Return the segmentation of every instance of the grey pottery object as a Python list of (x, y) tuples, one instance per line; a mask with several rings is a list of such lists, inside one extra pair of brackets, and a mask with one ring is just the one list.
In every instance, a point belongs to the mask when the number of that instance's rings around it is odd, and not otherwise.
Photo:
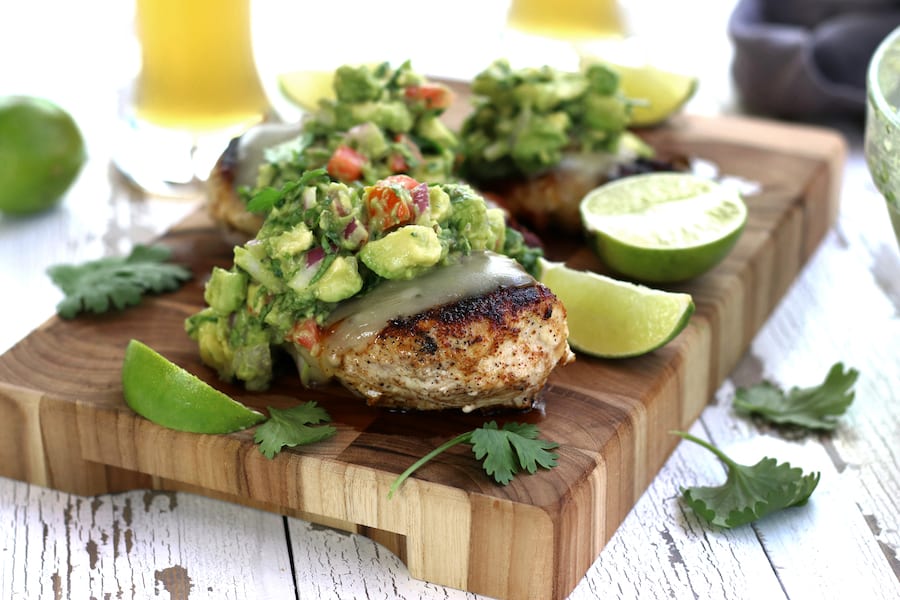
[(865, 70), (878, 43), (900, 24), (900, 0), (739, 0), (729, 20), (728, 31), (734, 47), (732, 77), (741, 102), (746, 110), (778, 118), (812, 120), (825, 116), (844, 116), (863, 117), (865, 110)]

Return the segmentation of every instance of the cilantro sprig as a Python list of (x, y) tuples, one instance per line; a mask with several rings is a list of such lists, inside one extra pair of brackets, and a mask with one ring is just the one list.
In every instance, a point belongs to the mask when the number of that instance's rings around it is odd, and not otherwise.
[[(496, 422), (491, 421), (478, 428), (461, 434), (439, 446), (418, 460), (394, 480), (388, 493), (389, 499), (411, 475), (423, 465), (451, 447), (464, 443), (471, 444), (476, 459), (481, 461), (485, 472), (501, 485), (507, 485), (522, 469), (534, 474), (539, 466), (548, 469), (556, 467), (558, 456), (552, 450), (558, 447), (557, 443), (538, 438), (539, 431), (536, 425), (519, 423), (505, 423), (501, 429)], [(287, 409), (276, 409), (269, 406), (269, 419), (258, 426), (254, 435), (254, 440), (263, 454), (271, 459), (285, 447), (293, 447), (322, 441), (336, 434), (336, 427), (326, 424), (332, 420), (327, 412), (313, 400)]]
[(686, 432), (674, 431), (673, 433), (702, 446), (712, 452), (727, 468), (727, 479), (723, 485), (715, 487), (700, 487), (682, 488), (683, 497), (690, 508), (699, 516), (714, 525), (726, 528), (734, 528), (751, 522), (782, 509), (806, 504), (820, 480), (820, 472), (804, 474), (802, 470), (787, 463), (779, 463), (773, 458), (765, 457), (753, 466), (738, 464), (715, 446)]
[(793, 387), (787, 393), (770, 382), (764, 382), (751, 387), (738, 389), (735, 394), (734, 407), (739, 413), (747, 415), (757, 415), (778, 425), (794, 425), (810, 429), (833, 430), (837, 425), (837, 418), (844, 414), (854, 398), (853, 388), (859, 376), (858, 371), (852, 368), (845, 370), (843, 364), (839, 362), (831, 367), (822, 385), (803, 388)]
[(65, 296), (57, 305), (57, 312), (62, 318), (71, 319), (81, 312), (105, 313), (112, 307), (119, 309), (138, 304), (147, 292), (160, 293), (174, 290), (193, 276), (186, 267), (165, 262), (171, 257), (171, 249), (162, 245), (136, 245), (127, 257), (106, 257), (78, 265), (64, 264), (51, 266), (47, 272), (54, 284), (64, 292)]
[(268, 408), (269, 419), (257, 427), (254, 437), (254, 441), (259, 444), (260, 451), (270, 460), (286, 446), (291, 447), (309, 444), (327, 439), (336, 433), (336, 427), (322, 424), (332, 421), (327, 412), (314, 401), (310, 401), (287, 409)]
[(306, 171), (297, 179), (286, 183), (282, 188), (278, 189), (271, 187), (266, 187), (256, 192), (251, 197), (249, 189), (246, 193), (249, 197), (247, 201), (247, 210), (251, 212), (263, 213), (270, 210), (279, 203), (283, 197), (291, 193), (295, 190), (304, 188), (315, 180), (326, 177), (328, 174), (326, 168), (319, 168)]
[(439, 446), (418, 460), (396, 478), (389, 489), (389, 499), (413, 473), (429, 461), (450, 448), (459, 444), (470, 444), (477, 460), (481, 461), (484, 471), (501, 485), (506, 485), (523, 469), (534, 475), (539, 466), (546, 469), (554, 468), (557, 464), (558, 455), (551, 451), (558, 447), (557, 443), (538, 438), (539, 432), (537, 425), (522, 423), (506, 423), (500, 428), (495, 421), (491, 421), (480, 427), (461, 434)]

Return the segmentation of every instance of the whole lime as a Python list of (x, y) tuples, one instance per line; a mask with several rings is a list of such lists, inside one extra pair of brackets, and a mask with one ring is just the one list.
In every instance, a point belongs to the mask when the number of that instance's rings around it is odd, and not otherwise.
[(76, 178), (86, 159), (85, 144), (80, 130), (70, 114), (49, 100), (28, 96), (0, 96), (0, 211), (12, 215), (23, 215), (47, 210), (58, 203)]

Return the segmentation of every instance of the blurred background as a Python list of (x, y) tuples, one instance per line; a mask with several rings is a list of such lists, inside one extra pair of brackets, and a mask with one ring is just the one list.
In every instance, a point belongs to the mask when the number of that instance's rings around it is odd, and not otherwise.
[[(341, 0), (326, 2), (275, 0), (252, 0), (254, 42), (260, 71), (269, 90), (277, 97), (272, 76), (279, 72), (310, 68), (328, 68), (347, 63), (387, 59), (395, 62), (412, 58), (416, 69), (427, 74), (461, 78), (471, 77), (504, 51), (508, 0), (460, 0), (450, 3), (391, 0), (372, 2), (361, 0)], [(133, 30), (133, 1), (91, 0), (74, 3), (57, 0), (32, 0), (26, 3), (7, 3), (0, 26), (0, 93), (26, 93), (48, 96), (66, 105), (86, 131), (102, 129), (105, 119), (115, 118), (118, 98), (114, 91), (127, 85), (139, 67), (139, 51)], [(727, 74), (731, 57), (726, 24), (736, 0), (620, 0), (620, 5), (628, 33), (647, 40), (654, 62), (699, 73), (704, 83), (692, 104), (699, 110), (716, 110), (727, 101)]]
[[(687, 110), (703, 113), (741, 110), (790, 119), (823, 119), (847, 107), (835, 99), (850, 86), (860, 86), (861, 70), (876, 43), (900, 20), (895, 0), (618, 0), (624, 29), (647, 59), (660, 67), (697, 74), (701, 83)], [(294, 116), (279, 96), (274, 77), (280, 72), (302, 69), (327, 69), (342, 64), (386, 59), (395, 62), (412, 58), (416, 69), (429, 75), (468, 79), (495, 58), (512, 50), (527, 50), (528, 44), (515, 45), (506, 22), (510, 0), (458, 0), (449, 4), (408, 0), (341, 0), (326, 2), (275, 0), (251, 0), (253, 35), (259, 71), (276, 107)], [(111, 140), (103, 133), (118, 113), (121, 94), (139, 69), (140, 56), (133, 28), (133, 1), (87, 0), (76, 3), (55, 0), (6, 3), (0, 29), (0, 94), (25, 93), (50, 97), (72, 112), (100, 154)], [(533, 45), (551, 62), (557, 56)], [(738, 65), (736, 82), (731, 67)]]

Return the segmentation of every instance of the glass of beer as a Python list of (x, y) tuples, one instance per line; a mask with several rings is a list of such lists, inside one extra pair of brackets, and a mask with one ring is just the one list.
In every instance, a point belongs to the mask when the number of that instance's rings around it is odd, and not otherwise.
[(624, 29), (622, 17), (616, 0), (512, 0), (508, 16), (508, 25), (513, 28), (544, 36), (568, 40), (581, 39), (592, 39), (622, 36)]
[(140, 69), (123, 105), (123, 117), (113, 161), (119, 170), (139, 186), (152, 193), (166, 195), (180, 195), (198, 190), (230, 139), (269, 116), (271, 109), (260, 79), (253, 51), (250, 0), (136, 0), (135, 27), (141, 55)]
[(510, 48), (508, 49), (510, 62), (519, 63), (523, 66), (538, 66), (546, 64), (559, 68), (571, 70), (577, 70), (581, 46), (611, 40), (620, 40), (625, 37), (626, 30), (625, 21), (617, 0), (511, 0), (507, 16), (507, 30)]

